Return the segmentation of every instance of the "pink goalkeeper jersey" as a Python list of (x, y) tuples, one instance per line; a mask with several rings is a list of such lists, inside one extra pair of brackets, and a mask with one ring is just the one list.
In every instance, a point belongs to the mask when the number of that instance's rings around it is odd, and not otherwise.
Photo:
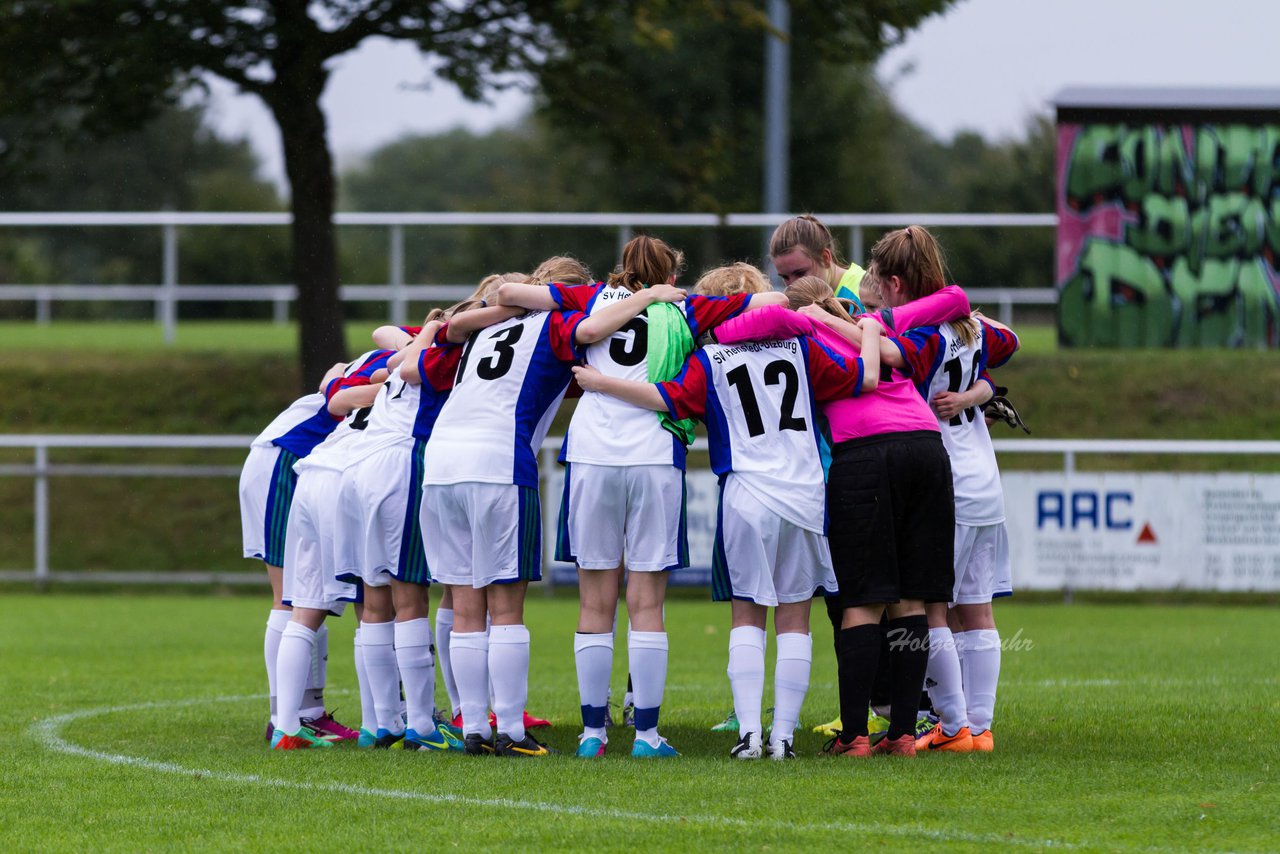
[[(832, 441), (836, 443), (881, 434), (924, 430), (940, 432), (936, 416), (908, 377), (901, 372), (882, 367), (877, 389), (859, 396), (825, 403), (823, 413), (828, 419)], [(857, 348), (831, 328), (806, 316), (782, 307), (770, 306), (734, 318), (717, 327), (715, 336), (720, 343), (767, 340), (807, 335), (815, 338), (839, 355), (851, 360), (860, 357)], [(967, 315), (969, 308), (968, 299), (959, 287), (950, 286), (927, 298), (893, 310), (892, 323), (902, 328)]]

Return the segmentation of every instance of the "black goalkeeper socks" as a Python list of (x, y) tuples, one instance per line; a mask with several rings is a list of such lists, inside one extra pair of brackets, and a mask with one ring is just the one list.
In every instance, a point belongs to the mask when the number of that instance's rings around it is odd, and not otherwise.
[(840, 738), (843, 743), (850, 743), (855, 737), (867, 735), (867, 716), (871, 687), (875, 679), (879, 661), (881, 628), (879, 624), (868, 624), (840, 630), (839, 639), (839, 687), (841, 716), (843, 729)]
[(917, 715), (917, 708), (928, 665), (929, 647), (928, 623), (924, 614), (893, 619), (888, 622), (889, 659), (891, 663), (891, 713), (887, 738), (895, 739), (914, 731)]

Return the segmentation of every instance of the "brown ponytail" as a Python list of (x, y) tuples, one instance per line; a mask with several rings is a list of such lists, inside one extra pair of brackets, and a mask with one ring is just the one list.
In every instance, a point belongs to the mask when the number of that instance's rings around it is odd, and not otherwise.
[(640, 235), (628, 242), (623, 249), (621, 262), (608, 277), (608, 285), (616, 287), (622, 287), (634, 292), (655, 284), (665, 284), (684, 269), (684, 255), (663, 241), (646, 235)]
[(896, 275), (901, 282), (906, 300), (911, 301), (935, 292), (944, 286), (949, 276), (941, 248), (932, 234), (925, 228), (914, 225), (885, 234), (872, 248), (867, 273), (873, 273), (881, 283)]
[(545, 286), (554, 283), (570, 285), (584, 285), (593, 283), (593, 278), (588, 268), (578, 260), (570, 256), (552, 256), (541, 263), (527, 278), (525, 283)]

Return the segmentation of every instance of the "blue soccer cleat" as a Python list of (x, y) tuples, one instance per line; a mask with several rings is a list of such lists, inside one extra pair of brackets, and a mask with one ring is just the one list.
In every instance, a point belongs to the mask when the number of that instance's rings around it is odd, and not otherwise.
[(372, 748), (376, 746), (377, 735), (364, 728), (360, 728), (357, 744), (357, 748)]
[(463, 751), (463, 742), (441, 727), (437, 727), (429, 736), (421, 736), (412, 728), (406, 730), (403, 741), (403, 750), (452, 751)]
[(664, 738), (660, 737), (657, 747), (642, 739), (638, 739), (633, 743), (632, 758), (672, 758), (680, 755)]
[(606, 742), (600, 738), (594, 737), (586, 737), (581, 739), (575, 755), (580, 758), (595, 758), (604, 757), (606, 750)]

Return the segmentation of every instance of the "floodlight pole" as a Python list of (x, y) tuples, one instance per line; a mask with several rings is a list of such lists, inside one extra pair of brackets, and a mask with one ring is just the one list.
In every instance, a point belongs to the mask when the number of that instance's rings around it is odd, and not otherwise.
[[(790, 12), (788, 0), (768, 0), (768, 13), (770, 29), (765, 36), (765, 76), (763, 186), (763, 211), (769, 213), (786, 213), (789, 206), (789, 114)], [(766, 230), (764, 258), (768, 261), (767, 243), (770, 232)]]

